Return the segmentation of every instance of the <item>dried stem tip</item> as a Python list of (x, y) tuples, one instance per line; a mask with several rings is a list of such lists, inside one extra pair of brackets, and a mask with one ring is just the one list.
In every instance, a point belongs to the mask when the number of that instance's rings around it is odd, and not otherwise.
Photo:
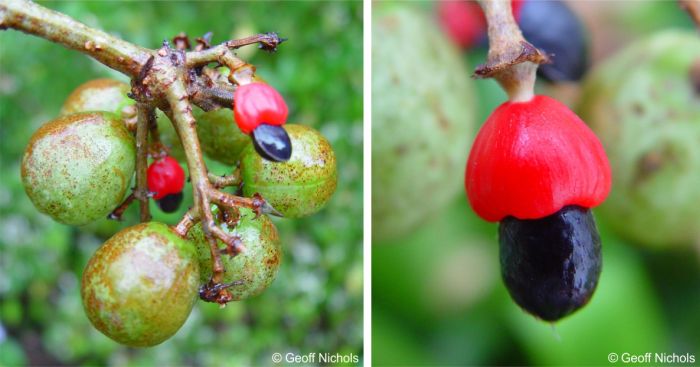
[(537, 65), (549, 62), (548, 57), (525, 40), (513, 16), (510, 0), (484, 0), (480, 2), (486, 16), (488, 24), (489, 49), (487, 62), (477, 67), (474, 76), (480, 78), (494, 77), (508, 94), (510, 100), (514, 102), (529, 101), (534, 95), (534, 87)]

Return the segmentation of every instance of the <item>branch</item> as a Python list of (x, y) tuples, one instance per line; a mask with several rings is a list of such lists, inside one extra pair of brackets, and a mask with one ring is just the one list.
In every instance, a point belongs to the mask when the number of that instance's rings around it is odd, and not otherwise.
[(110, 35), (102, 31), (91, 28), (65, 15), (25, 0), (4, 0), (0, 5), (0, 29), (10, 28), (38, 36), (86, 54), (107, 66), (132, 77), (137, 76), (143, 66), (151, 55), (152, 51), (132, 44)]
[(148, 148), (148, 137), (150, 121), (154, 114), (154, 108), (138, 101), (137, 106), (137, 120), (136, 143), (137, 150), (136, 165), (136, 188), (133, 195), (140, 201), (140, 222), (148, 222), (151, 218), (149, 210), (149, 194), (147, 184)]
[(261, 49), (269, 51), (275, 51), (278, 45), (285, 41), (287, 39), (281, 38), (275, 32), (255, 35), (241, 39), (227, 41), (214, 47), (199, 51), (188, 52), (186, 56), (187, 62), (187, 67), (193, 67), (205, 65), (209, 63), (219, 61), (219, 57), (230, 50), (239, 48), (248, 45), (258, 43)]
[(480, 3), (486, 16), (488, 25), (489, 49), (487, 63), (479, 66), (475, 71), (475, 77), (487, 78), (491, 77), (495, 78), (507, 93), (511, 101), (528, 101), (533, 97), (537, 66), (542, 63), (548, 62), (548, 57), (525, 40), (513, 16), (510, 0), (482, 0)]

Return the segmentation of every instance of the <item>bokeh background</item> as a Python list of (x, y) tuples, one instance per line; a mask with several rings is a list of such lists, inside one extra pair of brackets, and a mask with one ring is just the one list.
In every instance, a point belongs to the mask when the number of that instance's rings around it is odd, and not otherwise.
[[(663, 246), (653, 249), (619, 238), (600, 217), (598, 222), (603, 244), (603, 269), (598, 288), (591, 301), (585, 308), (553, 325), (536, 319), (523, 311), (511, 300), (501, 280), (498, 256), (497, 226), (480, 220), (469, 207), (463, 189), (464, 172), (460, 170), (443, 179), (457, 181), (453, 200), (439, 210), (427, 214), (417, 226), (390, 240), (375, 241), (372, 248), (372, 359), (375, 365), (609, 365), (608, 353), (659, 353), (694, 354), (696, 364), (700, 355), (700, 243), (671, 248)], [(690, 18), (672, 1), (647, 2), (567, 1), (568, 5), (580, 16), (588, 28), (591, 58), (595, 66), (631, 42), (663, 29), (676, 28), (693, 29)], [(474, 134), (493, 109), (507, 98), (493, 80), (477, 80), (473, 83), (476, 104)], [(576, 102), (579, 90), (577, 84), (553, 88), (538, 84), (538, 92), (549, 94), (572, 105)], [(433, 27), (439, 28), (434, 2), (395, 2), (393, 8), (410, 7), (431, 18)], [(482, 49), (462, 53), (463, 65), (470, 74), (475, 65), (485, 62), (486, 52)], [(423, 211), (427, 205), (414, 202), (414, 210)], [(406, 130), (418, 125), (419, 121), (406, 121)], [(382, 196), (375, 184), (373, 196)], [(465, 145), (463, 158), (466, 165), (468, 151)], [(381, 98), (373, 90), (373, 98)], [(413, 177), (421, 177), (417, 169)], [(383, 158), (375, 155), (374, 162)]]
[[(39, 2), (130, 42), (153, 48), (183, 31), (193, 38), (212, 30), (214, 43), (259, 32), (274, 31), (290, 39), (273, 55), (251, 46), (238, 50), (238, 55), (257, 66), (259, 75), (285, 95), (290, 111), (290, 122), (307, 124), (321, 131), (330, 141), (338, 158), (339, 187), (327, 207), (316, 215), (298, 220), (274, 219), (282, 239), (284, 258), (277, 279), (266, 292), (255, 298), (219, 309), (218, 305), (198, 302), (185, 326), (170, 340), (151, 349), (132, 349), (116, 344), (93, 328), (84, 314), (79, 293), (81, 272), (90, 257), (117, 225), (103, 224), (80, 229), (58, 224), (36, 211), (24, 193), (19, 174), (21, 156), (33, 130), (56, 116), (65, 98), (76, 86), (97, 77), (126, 78), (85, 56), (38, 38), (10, 30), (0, 32), (0, 295), (0, 365), (108, 365), (131, 366), (158, 365), (269, 365), (272, 352), (304, 354), (318, 352), (362, 355), (362, 82), (362, 1), (306, 2), (80, 2)], [(154, 219), (173, 225), (181, 214), (164, 216), (153, 204)], [(209, 161), (210, 171), (221, 175), (232, 168)], [(187, 186), (185, 200), (192, 200)]]

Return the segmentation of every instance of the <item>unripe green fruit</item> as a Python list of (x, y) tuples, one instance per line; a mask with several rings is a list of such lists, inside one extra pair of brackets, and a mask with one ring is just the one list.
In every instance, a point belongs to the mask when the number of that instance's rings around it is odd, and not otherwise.
[(172, 123), (166, 115), (160, 109), (156, 109), (156, 118), (160, 141), (169, 151), (169, 155), (175, 158), (179, 161), (184, 162), (186, 161), (186, 156), (178, 135)]
[(83, 275), (81, 293), (85, 311), (92, 324), (105, 335), (122, 344), (139, 347), (154, 346), (173, 336), (185, 322), (198, 296), (199, 271), (195, 246), (190, 242), (181, 238), (165, 224), (154, 222), (137, 224), (120, 231), (99, 248), (88, 263)]
[(372, 113), (372, 208), (373, 240), (380, 241), (398, 237), (407, 233), (446, 205), (453, 198), (462, 192), (462, 176), (466, 162), (469, 144), (472, 139), (475, 108), (471, 82), (462, 58), (427, 15), (409, 6), (389, 6), (373, 14), (373, 41), (381, 46), (373, 49), (372, 58), (373, 75), (372, 82), (373, 104)]
[(618, 233), (639, 243), (658, 247), (679, 244), (690, 244), (700, 236), (700, 131), (700, 96), (695, 89), (691, 75), (691, 65), (700, 58), (700, 39), (695, 32), (667, 31), (637, 42), (600, 66), (585, 81), (579, 112), (601, 139), (609, 158), (614, 179), (611, 193), (605, 203), (600, 206), (599, 213)]
[(115, 115), (104, 112), (84, 112), (61, 117), (44, 124), (34, 133), (25, 151), (22, 163), (22, 177), (25, 191), (37, 209), (59, 222), (72, 225), (82, 225), (105, 216), (121, 203), (130, 185), (135, 165), (135, 143), (133, 138)]
[(292, 146), (292, 154), (290, 160), (283, 163), (270, 161), (262, 158), (255, 150), (252, 144), (246, 148), (241, 159), (241, 171), (243, 182), (243, 192), (245, 196), (251, 196), (258, 193), (271, 205), (286, 217), (297, 218), (310, 215), (322, 209), (330, 199), (336, 188), (337, 182), (336, 161), (335, 154), (329, 142), (317, 131), (310, 127), (303, 125), (288, 124), (284, 126), (290, 138)]
[(197, 107), (193, 107), (193, 113), (197, 123), (197, 132), (202, 150), (209, 157), (220, 162), (230, 165), (234, 165), (238, 162), (243, 151), (251, 142), (250, 138), (240, 131), (234, 120), (232, 110), (224, 108), (206, 112)]
[(123, 82), (111, 79), (96, 79), (87, 82), (81, 85), (72, 92), (65, 101), (61, 110), (58, 116), (65, 116), (73, 113), (95, 111), (103, 111), (115, 113), (121, 118), (122, 113), (125, 107), (134, 105), (135, 101), (126, 95), (130, 90), (130, 86)]
[[(255, 218), (255, 214), (252, 210), (245, 208), (239, 208), (240, 216), (235, 227), (229, 227), (226, 223), (219, 224), (220, 228), (230, 234), (238, 236), (245, 247), (245, 251), (233, 257), (225, 253), (220, 255), (224, 269), (223, 284), (241, 280), (245, 283), (228, 288), (236, 302), (260, 294), (272, 283), (278, 272), (281, 261), (282, 254), (279, 237), (276, 228), (270, 219), (265, 214)], [(204, 284), (208, 283), (212, 275), (212, 268), (210, 246), (203, 234), (201, 224), (197, 224), (189, 231), (188, 238), (196, 244), (200, 265), (200, 282)], [(218, 244), (219, 249), (226, 249), (226, 245), (219, 239)], [(219, 211), (215, 208), (214, 213)]]

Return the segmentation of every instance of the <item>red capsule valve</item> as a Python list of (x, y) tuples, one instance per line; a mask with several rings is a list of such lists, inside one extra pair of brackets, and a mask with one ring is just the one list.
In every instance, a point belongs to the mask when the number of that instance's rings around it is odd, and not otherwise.
[(611, 174), (608, 159), (599, 140), (580, 118), (565, 105), (547, 96), (535, 96), (532, 100), (525, 102), (506, 102), (495, 110), (480, 129), (470, 153), (466, 170), (465, 185), (470, 204), (475, 212), (486, 221), (496, 222), (510, 216), (520, 219), (537, 219), (551, 215), (567, 205), (576, 205), (586, 208), (596, 207), (607, 197), (611, 186)]

